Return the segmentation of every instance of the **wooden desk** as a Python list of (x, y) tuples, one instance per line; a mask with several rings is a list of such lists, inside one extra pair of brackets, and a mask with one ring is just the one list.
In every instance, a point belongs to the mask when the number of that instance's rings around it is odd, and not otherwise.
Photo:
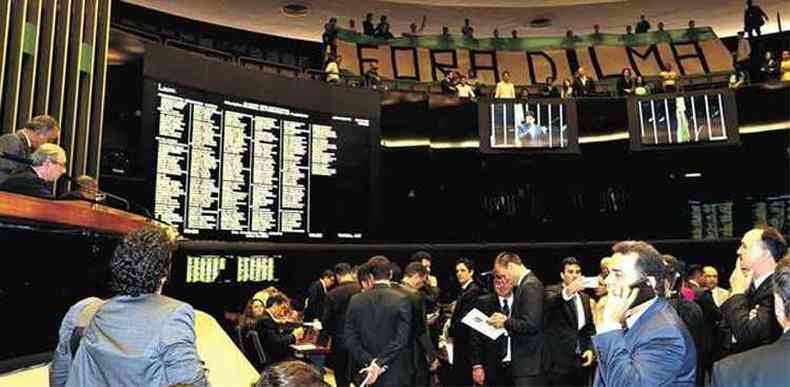
[(147, 225), (161, 225), (160, 223), (145, 217), (92, 202), (77, 200), (51, 200), (4, 192), (0, 192), (0, 218), (29, 222), (85, 228), (96, 231), (114, 234), (124, 234)]

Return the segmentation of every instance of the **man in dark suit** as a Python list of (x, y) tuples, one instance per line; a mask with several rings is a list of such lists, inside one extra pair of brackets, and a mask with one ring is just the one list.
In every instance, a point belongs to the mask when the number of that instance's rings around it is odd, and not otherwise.
[(784, 333), (775, 343), (759, 347), (746, 352), (729, 357), (716, 363), (714, 367), (712, 382), (712, 386), (786, 386), (790, 380), (790, 367), (788, 367), (788, 354), (790, 354), (790, 258), (784, 258), (778, 263), (773, 278), (773, 287), (772, 291), (775, 301), (775, 316), (782, 328)]
[(258, 333), (259, 339), (270, 364), (286, 360), (294, 357), (294, 353), (290, 346), (304, 337), (304, 330), (301, 326), (295, 329), (290, 333), (286, 333), (280, 321), (286, 318), (289, 310), (289, 300), (283, 294), (276, 294), (269, 297), (266, 302), (267, 308), (263, 315), (257, 322), (255, 328)]
[(774, 342), (781, 334), (781, 329), (773, 315), (774, 307), (774, 298), (772, 292), (773, 281), (772, 276), (776, 266), (776, 261), (782, 258), (787, 250), (787, 244), (783, 236), (775, 229), (770, 227), (752, 229), (743, 236), (738, 253), (739, 257), (730, 279), (731, 297), (721, 305), (720, 309), (724, 322), (730, 333), (722, 344), (729, 348), (729, 353), (740, 353), (756, 347)]
[(408, 298), (392, 287), (389, 280), (391, 276), (391, 266), (387, 257), (377, 256), (368, 260), (369, 279), (358, 278), (363, 281), (374, 281), (372, 288), (352, 297), (348, 308), (344, 333), (345, 345), (352, 357), (352, 375), (357, 375), (356, 370), (363, 369), (377, 386), (410, 386), (414, 372), (412, 354), (407, 351), (412, 321), (412, 308)]
[(453, 350), (453, 384), (461, 386), (467, 386), (472, 384), (472, 369), (470, 343), (471, 335), (471, 328), (461, 322), (463, 318), (474, 306), (477, 298), (484, 293), (474, 281), (474, 268), (473, 264), (469, 259), (461, 258), (456, 263), (455, 267), (456, 277), (459, 283), (460, 287), (458, 296), (455, 302), (454, 310), (451, 318), (448, 335), (452, 338)]
[(351, 266), (346, 263), (338, 263), (334, 269), (339, 284), (327, 294), (322, 321), (323, 329), (318, 340), (321, 344), (325, 345), (330, 337), (332, 338), (332, 353), (330, 361), (334, 368), (336, 387), (347, 387), (350, 382), (348, 371), (349, 363), (349, 354), (344, 342), (344, 334), (346, 314), (351, 297), (361, 292), (361, 287), (353, 277)]
[(543, 310), (544, 288), (540, 280), (528, 269), (524, 265), (518, 255), (508, 252), (502, 252), (495, 259), (494, 270), (495, 276), (507, 276), (514, 284), (514, 300), (510, 317), (502, 313), (496, 313), (489, 318), (489, 323), (496, 328), (505, 328), (511, 337), (513, 372), (515, 386), (527, 386), (544, 385), (545, 381), (542, 374), (543, 330)]
[(568, 257), (562, 261), (560, 275), (563, 283), (547, 287), (544, 309), (544, 323), (546, 340), (544, 344), (544, 368), (548, 385), (563, 386), (586, 386), (589, 378), (589, 366), (593, 365), (594, 354), (591, 337), (596, 332), (592, 316), (589, 296), (582, 292), (584, 285), (580, 263), (573, 257)]
[[(45, 143), (56, 143), (61, 131), (59, 123), (52, 117), (44, 115), (40, 115), (33, 118), (25, 124), (23, 128), (12, 133), (8, 133), (0, 136), (0, 153), (6, 154), (23, 159), (28, 159), (35, 150)], [(18, 162), (0, 157), (0, 185), (4, 182), (9, 175), (18, 170), (26, 168), (26, 165), (18, 163)]]
[(616, 244), (613, 248), (615, 254), (607, 278), (608, 298), (602, 312), (596, 315), (596, 335), (591, 338), (599, 358), (594, 386), (694, 386), (696, 370), (696, 351), (693, 340), (683, 322), (672, 307), (661, 295), (665, 294), (665, 265), (661, 256), (654, 247), (644, 242), (629, 241)]
[(8, 192), (16, 193), (50, 199), (53, 197), (52, 187), (52, 183), (57, 180), (60, 176), (66, 172), (66, 153), (59, 145), (46, 143), (40, 146), (31, 156), (32, 166), (17, 171), (9, 176), (0, 186), (0, 190)]
[(392, 286), (408, 298), (412, 306), (412, 317), (411, 332), (408, 349), (413, 355), (414, 378), (412, 384), (416, 386), (428, 386), (430, 381), (430, 371), (435, 370), (438, 365), (436, 350), (431, 341), (428, 330), (424, 297), (419, 290), (426, 284), (428, 272), (423, 264), (417, 260), (406, 266), (401, 284)]
[[(513, 357), (514, 346), (513, 339), (508, 332), (494, 340), (472, 329), (470, 336), (469, 354), (473, 369), (472, 376), (475, 384), (489, 386), (513, 386), (515, 382), (514, 377), (515, 371)], [(480, 296), (475, 303), (475, 307), (487, 316), (498, 314), (512, 317), (514, 304), (513, 283), (507, 274), (497, 274), (494, 279), (494, 293)]]
[(325, 270), (319, 279), (312, 283), (308, 289), (308, 296), (306, 302), (303, 319), (307, 322), (319, 319), (323, 316), (323, 310), (327, 292), (333, 286), (335, 279), (335, 274), (330, 270)]

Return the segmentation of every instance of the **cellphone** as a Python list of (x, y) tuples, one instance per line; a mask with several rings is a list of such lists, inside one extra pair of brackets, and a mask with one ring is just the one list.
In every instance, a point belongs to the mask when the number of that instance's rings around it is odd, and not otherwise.
[(643, 278), (628, 286), (632, 289), (637, 288), (638, 292), (637, 297), (631, 305), (631, 307), (641, 304), (655, 297), (656, 295), (655, 291), (649, 282), (647, 278)]
[(598, 288), (600, 285), (599, 278), (597, 277), (583, 277), (582, 281), (582, 285), (584, 288), (591, 289)]

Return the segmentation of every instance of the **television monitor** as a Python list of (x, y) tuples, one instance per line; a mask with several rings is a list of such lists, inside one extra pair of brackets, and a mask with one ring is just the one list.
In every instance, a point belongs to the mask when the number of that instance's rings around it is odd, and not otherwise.
[(740, 143), (737, 122), (737, 111), (734, 93), (729, 89), (715, 89), (629, 98), (628, 103), (629, 125), (632, 150), (661, 150), (718, 145), (731, 145)]
[(533, 100), (509, 99), (493, 99), (479, 101), (480, 150), (485, 153), (579, 153), (577, 117), (575, 101), (559, 99), (537, 99)]

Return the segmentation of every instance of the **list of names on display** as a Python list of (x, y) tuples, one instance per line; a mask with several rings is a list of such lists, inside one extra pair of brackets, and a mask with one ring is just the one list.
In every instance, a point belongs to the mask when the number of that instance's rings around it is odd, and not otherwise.
[[(311, 194), (318, 195), (317, 199), (326, 200), (327, 189), (338, 176), (338, 127), (327, 117), (252, 102), (224, 99), (194, 97), (195, 93), (181, 91), (177, 88), (159, 83), (157, 90), (158, 123), (155, 128), (156, 142), (156, 183), (154, 203), (156, 218), (180, 227), (185, 235), (208, 232), (224, 232), (248, 238), (268, 238), (288, 235), (321, 236), (322, 232), (310, 232), (311, 217), (322, 220), (313, 227), (326, 227), (327, 217), (311, 210)], [(311, 186), (311, 180), (321, 180), (320, 186)]]

